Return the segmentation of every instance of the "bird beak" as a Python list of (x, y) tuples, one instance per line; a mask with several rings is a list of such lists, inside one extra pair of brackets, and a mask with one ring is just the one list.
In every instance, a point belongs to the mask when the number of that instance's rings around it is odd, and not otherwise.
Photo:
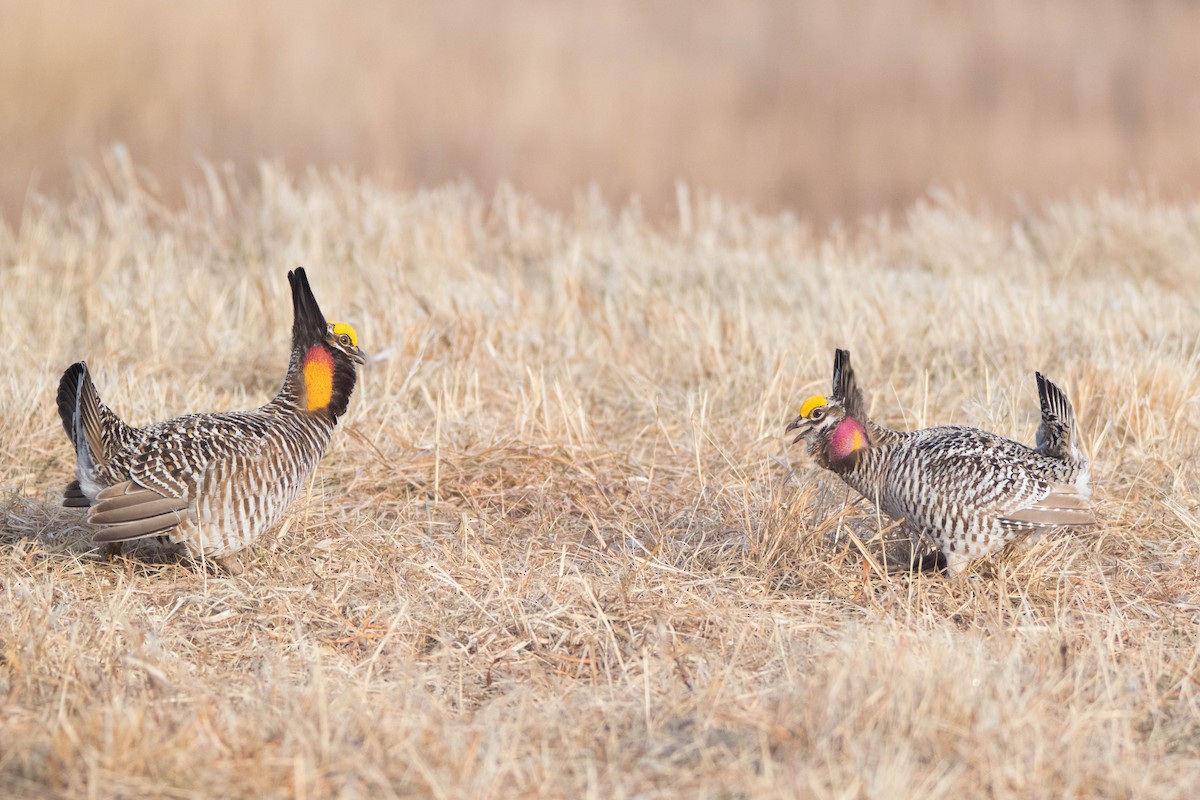
[(792, 444), (797, 443), (802, 440), (808, 431), (807, 423), (810, 422), (801, 416), (798, 416), (788, 424), (785, 433), (789, 433), (794, 430), (801, 429), (800, 433), (793, 439)]
[(355, 347), (348, 353), (354, 362), (360, 365), (365, 365), (367, 359), (366, 355), (362, 349), (358, 347)]

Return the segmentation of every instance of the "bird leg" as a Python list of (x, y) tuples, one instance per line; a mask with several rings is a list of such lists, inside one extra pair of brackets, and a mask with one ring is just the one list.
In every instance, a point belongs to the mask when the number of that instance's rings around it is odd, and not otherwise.
[(240, 575), (243, 571), (243, 565), (241, 560), (236, 554), (210, 559), (215, 562), (226, 572), (231, 576), (235, 576)]

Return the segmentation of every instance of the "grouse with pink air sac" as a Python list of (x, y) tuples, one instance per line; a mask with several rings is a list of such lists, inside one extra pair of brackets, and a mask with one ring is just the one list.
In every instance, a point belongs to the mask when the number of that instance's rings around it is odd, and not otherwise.
[(1080, 447), (1074, 412), (1064, 392), (1037, 372), (1041, 417), (1034, 449), (988, 432), (964, 426), (946, 426), (899, 432), (879, 425), (866, 416), (863, 396), (857, 385), (847, 350), (835, 351), (832, 395), (808, 397), (786, 431), (798, 431), (794, 443), (803, 440), (818, 464), (837, 475), (913, 536), (923, 538), (937, 548), (939, 561), (951, 575), (960, 572), (973, 559), (995, 551), (1021, 536), (1050, 530), (1088, 526), (1096, 523), (1090, 504), (1090, 466)]
[(60, 418), (76, 452), (76, 479), (66, 486), (64, 505), (89, 507), (88, 522), (100, 527), (93, 540), (118, 548), (121, 542), (162, 535), (183, 546), (194, 559), (215, 561), (233, 575), (243, 570), (238, 553), (252, 546), (264, 532), (276, 525), (312, 475), (331, 438), (339, 417), (345, 413), (357, 379), (356, 366), (366, 362), (353, 327), (325, 320), (302, 268), (289, 273), (294, 315), (290, 363), (281, 389), (272, 401), (254, 410), (187, 415), (137, 429), (123, 422), (100, 399), (84, 361), (71, 365), (62, 376), (57, 397)]

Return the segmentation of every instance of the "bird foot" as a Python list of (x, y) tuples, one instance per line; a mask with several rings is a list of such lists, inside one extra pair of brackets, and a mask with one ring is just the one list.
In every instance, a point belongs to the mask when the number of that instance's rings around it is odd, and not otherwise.
[(214, 558), (210, 559), (217, 564), (227, 573), (231, 576), (236, 576), (242, 574), (244, 568), (241, 560), (236, 554), (227, 556)]

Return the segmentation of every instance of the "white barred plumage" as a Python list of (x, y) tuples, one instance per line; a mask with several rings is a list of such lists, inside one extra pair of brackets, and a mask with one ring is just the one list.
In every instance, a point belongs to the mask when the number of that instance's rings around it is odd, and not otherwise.
[(300, 493), (328, 445), (338, 419), (345, 411), (356, 381), (356, 365), (365, 362), (354, 331), (347, 324), (326, 322), (313, 296), (303, 269), (290, 272), (294, 314), (292, 354), (284, 383), (276, 397), (262, 407), (246, 411), (188, 415), (137, 429), (124, 423), (101, 402), (84, 361), (68, 367), (59, 385), (58, 406), (63, 425), (77, 452), (77, 479), (68, 485), (63, 503), (70, 506), (91, 506), (88, 521), (100, 527), (94, 541), (119, 547), (120, 542), (160, 535), (185, 546), (193, 558), (214, 560), (236, 575), (242, 568), (237, 556), (277, 522)]
[(935, 545), (948, 573), (960, 572), (971, 559), (993, 552), (1018, 537), (1039, 531), (1087, 526), (1096, 523), (1090, 505), (1090, 464), (1080, 448), (1073, 409), (1061, 389), (1037, 373), (1042, 415), (1034, 449), (988, 432), (961, 426), (942, 426), (913, 431), (895, 431), (879, 425), (866, 416), (863, 398), (851, 369), (849, 352), (837, 350), (831, 398), (815, 396), (805, 402), (801, 413), (786, 429), (799, 432), (794, 441), (804, 440), (818, 464), (838, 475), (893, 520), (901, 521), (907, 531)]

